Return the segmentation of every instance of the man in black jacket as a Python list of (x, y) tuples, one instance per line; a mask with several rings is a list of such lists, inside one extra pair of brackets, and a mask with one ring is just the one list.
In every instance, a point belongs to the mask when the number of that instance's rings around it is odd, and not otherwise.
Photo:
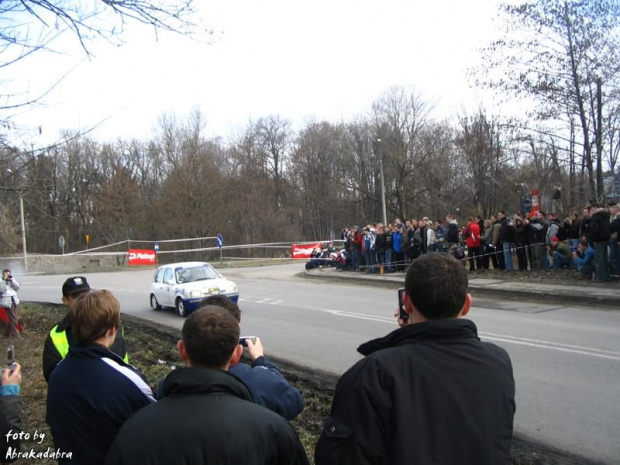
[(398, 321), (401, 327), (386, 336), (361, 345), (357, 350), (365, 356), (342, 376), (336, 387), (330, 419), (326, 421), (315, 451), (316, 464), (356, 464), (465, 464), (495, 465), (508, 463), (515, 408), (515, 389), (510, 358), (505, 350), (493, 344), (479, 340), (475, 323), (463, 318), (470, 309), (471, 297), (467, 292), (467, 274), (462, 265), (448, 254), (429, 254), (414, 261), (407, 272), (403, 302), (407, 317)]
[(609, 260), (608, 248), (611, 231), (610, 230), (610, 214), (607, 208), (601, 207), (597, 205), (593, 205), (588, 209), (591, 215), (591, 219), (589, 229), (588, 242), (594, 245), (595, 253), (595, 282), (605, 282), (611, 280), (611, 272)]
[(244, 349), (239, 344), (239, 323), (226, 309), (213, 306), (206, 306), (190, 314), (183, 326), (182, 337), (177, 346), (180, 355), (188, 367), (176, 369), (167, 376), (163, 388), (164, 398), (134, 415), (121, 429), (111, 449), (106, 462), (111, 465), (172, 464), (222, 464), (226, 463), (263, 465), (272, 464), (292, 465), (309, 463), (304, 450), (291, 426), (279, 415), (253, 402), (247, 386), (227, 371), (230, 365), (238, 362)]

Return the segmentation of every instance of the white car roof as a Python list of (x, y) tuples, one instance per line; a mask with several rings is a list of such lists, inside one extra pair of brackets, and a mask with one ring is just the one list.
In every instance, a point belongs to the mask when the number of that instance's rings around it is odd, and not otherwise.
[(160, 266), (160, 268), (170, 267), (173, 268), (184, 268), (200, 266), (206, 265), (213, 266), (206, 262), (200, 262), (196, 261), (194, 262), (179, 262)]

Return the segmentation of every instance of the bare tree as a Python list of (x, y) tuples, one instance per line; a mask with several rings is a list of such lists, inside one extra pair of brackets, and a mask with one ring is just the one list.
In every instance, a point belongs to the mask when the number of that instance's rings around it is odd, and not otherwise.
[(291, 136), (290, 127), (290, 121), (284, 119), (278, 116), (271, 115), (265, 118), (259, 119), (255, 126), (256, 139), (258, 146), (259, 155), (274, 184), (274, 212), (280, 216), (283, 211), (283, 180), (289, 153)]
[(580, 134), (583, 165), (587, 173), (589, 194), (592, 199), (603, 197), (602, 164), (606, 141), (604, 136), (610, 129), (605, 127), (605, 108), (616, 105), (618, 97), (617, 89), (620, 77), (620, 62), (609, 57), (616, 57), (620, 51), (619, 35), (620, 15), (620, 4), (614, 1), (602, 0), (537, 0), (532, 2), (503, 4), (501, 8), (506, 29), (504, 36), (485, 49), (484, 67), (479, 70), (477, 84), (508, 92), (519, 97), (534, 98), (539, 103), (534, 112), (537, 118), (547, 120), (562, 120), (566, 122), (565, 132), (569, 132), (569, 123), (575, 122)]
[[(181, 34), (201, 40), (209, 40), (214, 31), (204, 27), (198, 17), (194, 0), (95, 0), (86, 2), (77, 0), (50, 1), (46, 0), (2, 0), (0, 4), (0, 70), (7, 69), (19, 62), (37, 55), (42, 52), (58, 53), (66, 51), (67, 43), (57, 40), (63, 36), (72, 36), (88, 58), (92, 57), (91, 49), (94, 42), (102, 39), (116, 46), (123, 44), (125, 28), (132, 23), (150, 27), (156, 38), (161, 31)], [(52, 79), (46, 90), (32, 97), (26, 88), (0, 92), (0, 127), (12, 128), (11, 119), (14, 111), (42, 103), (64, 77), (46, 75), (46, 79)], [(6, 82), (0, 81), (0, 85), (6, 89)]]
[(474, 203), (479, 206), (483, 216), (487, 217), (492, 213), (497, 211), (499, 198), (498, 193), (501, 183), (499, 179), (505, 162), (505, 158), (500, 135), (500, 127), (498, 123), (489, 119), (481, 109), (475, 116), (460, 116), (459, 121), (460, 127), (456, 136), (456, 143), (463, 155), (463, 159), (467, 164), (473, 190)]
[(328, 238), (330, 234), (340, 230), (345, 219), (340, 215), (343, 211), (342, 204), (340, 183), (338, 179), (341, 175), (339, 168), (340, 153), (343, 142), (343, 133), (341, 129), (326, 122), (321, 123), (310, 123), (300, 133), (296, 147), (291, 158), (291, 174), (294, 174), (294, 185), (300, 190), (300, 202), (303, 207), (302, 225), (305, 235), (314, 239), (323, 239)]
[(407, 217), (411, 212), (419, 186), (414, 180), (418, 170), (428, 160), (429, 152), (425, 150), (425, 142), (422, 135), (430, 120), (429, 116), (430, 108), (417, 92), (400, 87), (394, 87), (386, 92), (383, 96), (373, 103), (372, 110), (377, 138), (381, 139), (386, 187), (386, 194), (388, 198), (388, 208), (393, 213), (401, 217)]

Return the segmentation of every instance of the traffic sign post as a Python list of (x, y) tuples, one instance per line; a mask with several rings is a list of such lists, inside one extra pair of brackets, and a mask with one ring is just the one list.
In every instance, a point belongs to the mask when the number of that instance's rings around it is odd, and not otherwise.
[(220, 250), (220, 262), (222, 265), (223, 261), (222, 249), (223, 245), (223, 236), (222, 234), (218, 234), (216, 237), (216, 244), (217, 246)]
[(62, 256), (63, 254), (64, 256), (65, 239), (63, 235), (60, 235), (58, 239), (58, 244), (61, 249)]

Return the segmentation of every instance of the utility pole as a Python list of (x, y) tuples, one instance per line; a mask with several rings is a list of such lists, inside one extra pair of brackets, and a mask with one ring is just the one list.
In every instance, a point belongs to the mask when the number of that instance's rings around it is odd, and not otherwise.
[(20, 211), (21, 229), (22, 245), (23, 251), (24, 273), (28, 272), (27, 248), (26, 239), (25, 221), (24, 214), (24, 210), (23, 197), (21, 193), (17, 192), (19, 196), (20, 204)]
[(376, 141), (378, 145), (379, 149), (380, 163), (380, 173), (381, 193), (382, 203), (383, 225), (387, 225), (386, 199), (385, 196), (385, 188), (383, 160), (383, 152), (381, 148), (382, 139), (378, 138)]

